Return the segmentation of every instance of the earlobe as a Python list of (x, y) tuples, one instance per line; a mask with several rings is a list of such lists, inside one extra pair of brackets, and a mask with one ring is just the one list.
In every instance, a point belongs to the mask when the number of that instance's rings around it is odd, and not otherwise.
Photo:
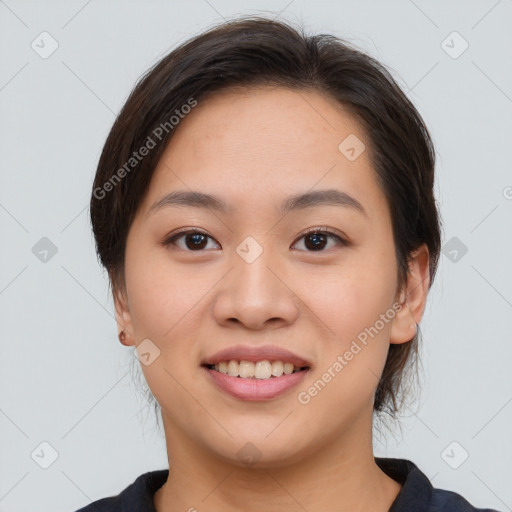
[(425, 309), (427, 296), (430, 284), (429, 263), (429, 253), (426, 245), (422, 244), (417, 250), (412, 253), (409, 264), (409, 269), (406, 284), (399, 294), (398, 300), (400, 307), (393, 321), (391, 330), (390, 343), (397, 344), (404, 343), (411, 340), (416, 335), (417, 327), (423, 315)]
[(123, 345), (130, 346), (135, 344), (133, 339), (132, 332), (133, 332), (131, 318), (126, 298), (122, 291), (118, 289), (113, 289), (113, 295), (118, 335), (119, 340)]

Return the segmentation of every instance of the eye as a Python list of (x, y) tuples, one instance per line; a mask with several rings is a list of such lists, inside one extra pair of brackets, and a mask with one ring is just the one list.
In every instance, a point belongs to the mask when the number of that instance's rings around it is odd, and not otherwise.
[[(204, 232), (197, 229), (185, 229), (166, 238), (163, 242), (163, 246), (173, 245), (185, 251), (198, 251), (200, 252), (208, 247), (208, 239), (214, 240), (211, 236)], [(324, 250), (328, 244), (329, 239), (336, 241), (339, 245), (348, 246), (349, 244), (344, 238), (325, 228), (309, 228), (306, 233), (302, 234), (299, 240), (304, 239), (304, 247), (310, 252), (320, 252)], [(177, 241), (183, 241), (182, 245)], [(296, 242), (292, 245), (295, 245), (299, 242)], [(219, 248), (219, 244), (215, 242)]]
[[(213, 240), (213, 238), (206, 233), (196, 229), (192, 230), (183, 230), (170, 236), (164, 240), (163, 245), (167, 246), (172, 244), (184, 250), (196, 251), (200, 251), (208, 245), (208, 239)], [(185, 247), (177, 243), (177, 241), (183, 239)]]
[(308, 252), (321, 252), (328, 244), (329, 237), (332, 240), (337, 240), (340, 245), (345, 246), (349, 245), (345, 239), (325, 228), (309, 228), (298, 240), (304, 239), (304, 245), (308, 250)]

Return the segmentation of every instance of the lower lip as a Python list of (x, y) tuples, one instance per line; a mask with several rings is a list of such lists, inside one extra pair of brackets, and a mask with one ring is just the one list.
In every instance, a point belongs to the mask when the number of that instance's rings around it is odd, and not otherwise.
[(288, 375), (284, 374), (279, 377), (273, 377), (266, 379), (232, 377), (228, 375), (212, 369), (205, 368), (215, 384), (223, 391), (232, 396), (241, 400), (256, 401), (270, 400), (282, 395), (302, 381), (309, 370), (299, 371)]

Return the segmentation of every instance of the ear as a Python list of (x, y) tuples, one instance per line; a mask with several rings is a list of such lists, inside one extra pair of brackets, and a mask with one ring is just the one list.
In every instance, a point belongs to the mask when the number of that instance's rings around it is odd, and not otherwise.
[(113, 284), (113, 296), (118, 334), (125, 330), (126, 336), (123, 344), (128, 346), (135, 345), (135, 342), (133, 336), (133, 327), (129, 310), (127, 296), (125, 287), (121, 288), (117, 285)]
[(400, 344), (409, 341), (416, 335), (417, 327), (424, 313), (430, 283), (429, 262), (429, 253), (426, 245), (422, 244), (417, 250), (412, 253), (410, 260), (407, 281), (403, 288), (399, 290), (395, 299), (401, 305), (394, 318), (391, 330), (390, 343), (395, 344)]

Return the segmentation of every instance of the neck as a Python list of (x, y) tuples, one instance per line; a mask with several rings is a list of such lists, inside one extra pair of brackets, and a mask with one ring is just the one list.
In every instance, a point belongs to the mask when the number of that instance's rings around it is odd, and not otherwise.
[(313, 512), (332, 510), (338, 512), (356, 512), (366, 510), (378, 512), (387, 512), (401, 488), (400, 484), (390, 478), (376, 465), (372, 449), (371, 426), (364, 436), (358, 428), (368, 424), (366, 420), (359, 425), (353, 425), (355, 434), (347, 433), (330, 443), (324, 439), (324, 448), (313, 449), (299, 461), (277, 467), (271, 466), (260, 468), (241, 467), (200, 451), (192, 441), (166, 425), (166, 436), (170, 465), (168, 482), (155, 493), (154, 502), (157, 512), (193, 511), (206, 509), (210, 512), (237, 512), (241, 510), (248, 512), (278, 512), (284, 509)]

